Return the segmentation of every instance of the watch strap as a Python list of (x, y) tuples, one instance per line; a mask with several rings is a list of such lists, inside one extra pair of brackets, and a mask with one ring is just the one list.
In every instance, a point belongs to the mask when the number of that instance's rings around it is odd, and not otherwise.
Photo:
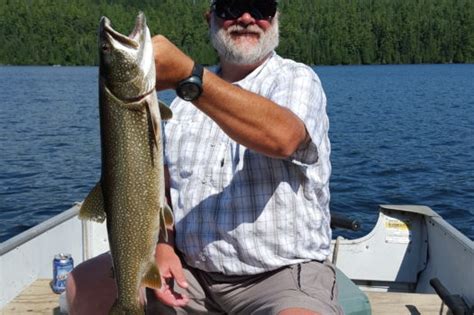
[(198, 63), (194, 63), (194, 64), (191, 76), (198, 76), (201, 80), (202, 82), (204, 67), (202, 65)]

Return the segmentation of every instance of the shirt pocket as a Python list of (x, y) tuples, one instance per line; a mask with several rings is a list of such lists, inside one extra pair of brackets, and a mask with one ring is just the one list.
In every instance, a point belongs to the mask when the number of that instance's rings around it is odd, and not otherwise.
[(183, 179), (188, 179), (197, 180), (203, 184), (211, 184), (212, 180), (215, 174), (217, 166), (220, 166), (223, 160), (223, 152), (225, 149), (221, 135), (222, 131), (212, 120), (206, 119), (195, 121), (188, 119), (182, 119), (166, 126), (167, 139), (166, 144), (166, 153), (168, 166), (173, 173), (177, 174)]

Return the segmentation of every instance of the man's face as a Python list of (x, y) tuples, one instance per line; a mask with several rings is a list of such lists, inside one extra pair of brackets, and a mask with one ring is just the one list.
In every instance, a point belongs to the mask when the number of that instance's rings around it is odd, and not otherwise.
[(240, 17), (232, 19), (221, 19), (211, 12), (210, 21), (210, 32), (211, 42), (221, 58), (225, 61), (233, 64), (252, 65), (261, 62), (278, 46), (279, 39), (278, 14), (272, 20), (262, 19), (257, 19), (252, 16), (248, 12), (244, 12)]

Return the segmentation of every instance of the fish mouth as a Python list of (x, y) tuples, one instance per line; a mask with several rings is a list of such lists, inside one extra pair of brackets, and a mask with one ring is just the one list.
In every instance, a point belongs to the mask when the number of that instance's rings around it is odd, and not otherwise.
[(107, 17), (103, 16), (100, 21), (100, 29), (99, 27), (100, 36), (110, 42), (116, 41), (126, 46), (137, 49), (140, 47), (140, 39), (144, 33), (146, 28), (146, 20), (145, 16), (142, 11), (137, 15), (135, 26), (129, 36), (124, 35), (118, 32), (112, 28), (110, 20)]

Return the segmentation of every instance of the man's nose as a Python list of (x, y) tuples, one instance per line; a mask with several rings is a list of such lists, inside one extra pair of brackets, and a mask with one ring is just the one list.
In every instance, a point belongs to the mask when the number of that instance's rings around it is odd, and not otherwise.
[(237, 20), (240, 24), (247, 25), (255, 23), (256, 19), (248, 12), (244, 12)]

